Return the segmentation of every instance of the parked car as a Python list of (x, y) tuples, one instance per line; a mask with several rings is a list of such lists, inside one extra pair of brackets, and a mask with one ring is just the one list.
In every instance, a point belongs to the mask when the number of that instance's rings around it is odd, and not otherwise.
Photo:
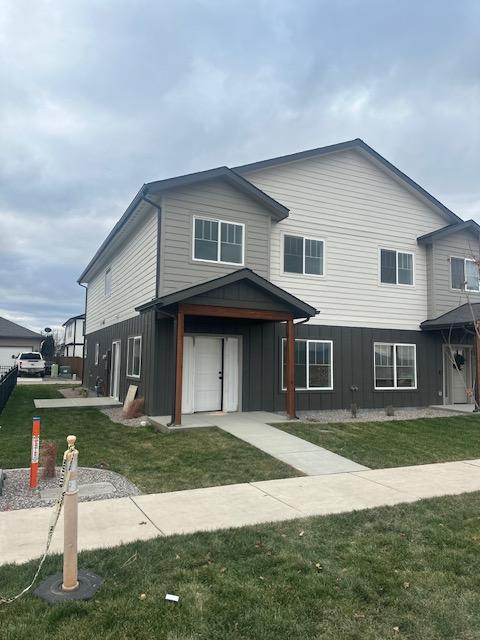
[(15, 359), (18, 370), (18, 375), (35, 375), (43, 378), (45, 376), (46, 364), (40, 352), (20, 352), (17, 357), (11, 356)]

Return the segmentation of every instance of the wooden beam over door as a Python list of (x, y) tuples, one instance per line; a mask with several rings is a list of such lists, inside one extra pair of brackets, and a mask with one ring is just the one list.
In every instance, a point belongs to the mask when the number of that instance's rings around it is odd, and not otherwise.
[(293, 314), (288, 312), (240, 308), (209, 305), (201, 305), (181, 303), (178, 308), (184, 315), (219, 317), (223, 317), (258, 320), (283, 321), (293, 320)]

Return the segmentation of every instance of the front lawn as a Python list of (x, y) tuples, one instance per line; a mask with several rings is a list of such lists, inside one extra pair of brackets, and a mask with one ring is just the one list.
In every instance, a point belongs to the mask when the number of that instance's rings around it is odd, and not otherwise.
[[(164, 638), (170, 640), (384, 640), (400, 638), (412, 640), (476, 640), (480, 635), (480, 493), (428, 500), (412, 504), (255, 527), (158, 539), (113, 549), (81, 553), (79, 566), (94, 570), (107, 580), (92, 602), (49, 605), (29, 594), (15, 604), (0, 607), (0, 626), (3, 640), (39, 640), (69, 638), (116, 640)], [(31, 580), (36, 564), (0, 568), (1, 593), (16, 593)], [(41, 577), (61, 571), (61, 557), (48, 558)], [(178, 606), (164, 601), (167, 592), (181, 596)]]
[(426, 418), (419, 419), (378, 422), (356, 422), (325, 424), (311, 422), (276, 424), (274, 426), (371, 468), (382, 468), (480, 458), (480, 416), (459, 415), (454, 417)]
[(228, 434), (214, 428), (167, 434), (156, 433), (151, 427), (133, 428), (111, 422), (109, 418), (96, 409), (63, 409), (35, 410), (33, 398), (51, 398), (62, 397), (56, 386), (22, 386), (16, 388), (0, 417), (0, 468), (28, 467), (30, 463), (31, 433), (32, 416), (39, 414), (42, 420), (41, 438), (55, 441), (58, 445), (58, 463), (66, 447), (66, 435), (76, 434), (81, 466), (92, 467), (101, 465), (124, 475), (144, 492), (163, 492), (209, 486), (297, 476), (301, 474), (289, 466)]

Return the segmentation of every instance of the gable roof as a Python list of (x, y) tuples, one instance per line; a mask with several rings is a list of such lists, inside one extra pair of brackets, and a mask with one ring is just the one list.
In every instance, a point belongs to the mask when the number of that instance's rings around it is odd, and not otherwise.
[(456, 328), (472, 325), (475, 321), (480, 320), (480, 303), (466, 303), (449, 311), (435, 319), (427, 320), (421, 323), (420, 327), (424, 330), (432, 330)]
[(29, 338), (42, 339), (41, 335), (31, 330), (21, 326), (5, 318), (0, 317), (0, 338)]
[(69, 323), (73, 321), (85, 319), (85, 313), (82, 313), (75, 316), (71, 317), (65, 321), (62, 325), (64, 327)]
[(244, 174), (265, 168), (277, 166), (288, 163), (341, 151), (354, 149), (366, 155), (399, 179), (422, 199), (431, 205), (453, 224), (462, 223), (463, 220), (410, 178), (359, 138), (352, 140), (248, 164), (241, 165), (231, 168), (223, 166), (212, 169), (147, 183), (143, 185), (77, 280), (81, 285), (88, 273), (110, 244), (131, 218), (140, 203), (147, 202), (159, 208), (157, 204), (147, 198), (148, 194), (156, 194), (174, 189), (197, 184), (214, 179), (224, 180), (265, 207), (278, 222), (289, 216), (289, 209), (250, 182)]
[(97, 260), (130, 219), (138, 206), (143, 200), (159, 208), (157, 204), (148, 199), (147, 196), (162, 193), (174, 189), (191, 186), (213, 180), (223, 180), (267, 209), (274, 220), (279, 221), (287, 217), (289, 213), (289, 209), (254, 185), (242, 176), (225, 166), (152, 182), (144, 184), (106, 238), (77, 280), (78, 283), (82, 283), (85, 277)]
[(408, 176), (367, 144), (359, 138), (348, 141), (269, 159), (233, 167), (234, 171), (243, 175), (258, 170), (277, 166), (306, 159), (317, 157), (336, 152), (350, 150), (356, 150), (365, 154), (385, 168), (402, 181), (422, 198), (437, 209), (453, 223), (463, 222), (463, 220), (434, 197)]
[(296, 297), (247, 268), (243, 268), (229, 274), (212, 279), (162, 296), (137, 307), (136, 311), (142, 312), (155, 307), (159, 310), (184, 301), (193, 297), (198, 296), (239, 281), (247, 281), (258, 287), (271, 296), (285, 303), (294, 309), (299, 315), (299, 317), (314, 317), (318, 312), (315, 308)]
[(420, 244), (430, 244), (434, 241), (462, 231), (470, 231), (480, 236), (480, 226), (473, 220), (469, 220), (467, 221), (452, 225), (448, 225), (432, 232), (423, 235), (417, 238), (417, 242)]

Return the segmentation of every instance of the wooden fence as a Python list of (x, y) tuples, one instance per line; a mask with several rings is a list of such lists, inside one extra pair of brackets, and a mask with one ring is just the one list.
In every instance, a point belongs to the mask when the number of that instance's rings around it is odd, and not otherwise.
[(72, 374), (76, 374), (78, 379), (82, 379), (83, 373), (83, 358), (79, 357), (73, 357), (61, 356), (57, 358), (56, 357), (56, 361), (59, 366), (70, 366)]
[(16, 385), (17, 381), (17, 367), (15, 366), (11, 368), (10, 367), (9, 371), (2, 375), (0, 375), (0, 414), (1, 414), (12, 392)]

